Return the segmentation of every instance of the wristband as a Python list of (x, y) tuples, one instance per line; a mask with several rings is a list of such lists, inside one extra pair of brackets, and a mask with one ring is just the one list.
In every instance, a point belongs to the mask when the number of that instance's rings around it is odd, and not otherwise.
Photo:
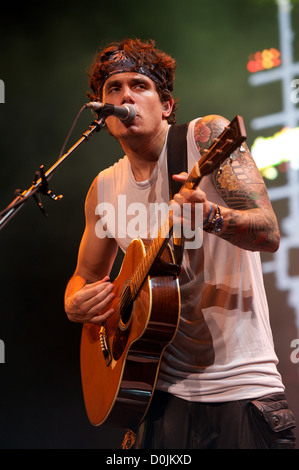
[(208, 223), (213, 210), (213, 207), (211, 203), (210, 204), (211, 209), (209, 214), (206, 220), (203, 224), (204, 227), (207, 223)]

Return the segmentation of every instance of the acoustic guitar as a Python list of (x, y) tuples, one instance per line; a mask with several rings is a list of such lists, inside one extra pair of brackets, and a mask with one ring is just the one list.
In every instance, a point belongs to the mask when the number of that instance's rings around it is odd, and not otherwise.
[[(151, 402), (163, 353), (176, 334), (180, 317), (180, 296), (179, 283), (173, 255), (169, 242), (173, 232), (173, 223), (169, 214), (159, 230), (157, 237), (146, 247), (141, 239), (134, 239), (130, 244), (124, 258), (119, 274), (113, 282), (116, 296), (107, 309), (114, 308), (114, 314), (100, 325), (84, 324), (82, 329), (81, 348), (81, 369), (82, 385), (86, 411), (92, 425), (105, 425), (123, 429), (135, 429), (142, 420)], [(196, 188), (203, 177), (218, 168), (242, 143), (247, 137), (242, 117), (237, 115), (208, 149), (203, 151), (200, 160), (196, 163), (183, 187)]]

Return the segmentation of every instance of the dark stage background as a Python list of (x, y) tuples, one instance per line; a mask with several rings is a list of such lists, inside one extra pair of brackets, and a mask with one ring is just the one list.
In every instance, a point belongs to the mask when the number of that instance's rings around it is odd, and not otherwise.
[[(178, 122), (182, 123), (201, 115), (216, 113), (231, 119), (237, 114), (243, 115), (247, 128), (249, 146), (258, 135), (249, 126), (253, 118), (281, 110), (281, 89), (279, 83), (253, 88), (248, 83), (249, 73), (246, 68), (249, 54), (270, 47), (279, 48), (277, 6), (274, 0), (223, 0), (174, 2), (167, 0), (140, 4), (136, 1), (91, 2), (24, 3), (2, 7), (0, 16), (1, 26), (0, 79), (5, 83), (5, 103), (0, 103), (0, 211), (10, 203), (16, 188), (25, 189), (30, 186), (35, 172), (42, 163), (47, 169), (55, 162), (68, 131), (78, 111), (86, 101), (87, 81), (86, 70), (90, 65), (97, 50), (103, 43), (125, 37), (154, 38), (158, 46), (174, 56), (178, 62), (175, 95), (179, 100)], [(1, 285), (0, 308), (0, 339), (5, 347), (5, 363), (0, 363), (0, 449), (119, 448), (122, 436), (119, 431), (92, 427), (86, 418), (81, 389), (79, 359), (81, 326), (68, 322), (62, 306), (65, 286), (75, 267), (77, 251), (84, 225), (84, 199), (91, 182), (98, 172), (118, 159), (123, 153), (117, 144), (102, 131), (85, 144), (58, 170), (50, 185), (54, 193), (62, 193), (64, 197), (61, 203), (42, 198), (49, 216), (45, 218), (31, 199), (0, 233)], [(289, 305), (288, 290), (280, 291), (276, 286), (275, 273), (265, 275), (275, 344), (290, 404), (298, 420), (298, 362), (291, 360), (291, 342), (299, 337), (295, 309)], [(73, 144), (94, 119), (86, 110), (78, 122), (69, 144)], [(295, 2), (292, 14), (294, 29), (294, 56), (298, 61), (299, 39), (299, 5)], [(290, 276), (298, 276), (298, 250), (293, 250)], [(284, 202), (276, 202), (274, 206), (280, 221), (286, 210)], [(275, 130), (270, 128), (264, 135), (272, 135)]]

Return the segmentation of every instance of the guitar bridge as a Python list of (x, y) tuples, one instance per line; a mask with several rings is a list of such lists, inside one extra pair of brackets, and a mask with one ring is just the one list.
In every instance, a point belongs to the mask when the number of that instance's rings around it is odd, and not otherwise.
[(100, 343), (103, 355), (107, 366), (111, 363), (112, 357), (111, 359), (111, 354), (107, 343), (106, 336), (106, 330), (104, 325), (102, 325), (100, 329), (99, 335)]

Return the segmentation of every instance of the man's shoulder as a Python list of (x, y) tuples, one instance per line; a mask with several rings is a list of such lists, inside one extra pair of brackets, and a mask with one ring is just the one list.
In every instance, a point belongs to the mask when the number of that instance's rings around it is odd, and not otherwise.
[(221, 125), (225, 126), (229, 122), (228, 119), (223, 116), (215, 114), (210, 114), (197, 118), (195, 124), (196, 125), (204, 124), (209, 125), (216, 125), (221, 126)]
[(199, 148), (203, 147), (206, 148), (210, 146), (215, 138), (218, 137), (227, 126), (229, 122), (227, 119), (222, 116), (214, 114), (209, 114), (211, 115), (206, 115), (195, 120), (194, 127), (194, 138), (196, 143)]

